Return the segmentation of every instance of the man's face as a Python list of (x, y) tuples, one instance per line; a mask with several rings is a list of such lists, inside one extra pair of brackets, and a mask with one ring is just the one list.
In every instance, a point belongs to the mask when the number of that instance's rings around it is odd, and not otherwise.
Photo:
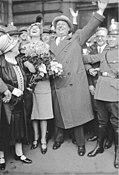
[(50, 39), (50, 34), (48, 33), (44, 33), (43, 32), (42, 37), (43, 42), (49, 43)]
[(19, 35), (15, 34), (17, 35), (12, 35), (11, 37), (15, 40), (19, 41), (20, 39)]
[(99, 30), (96, 34), (96, 41), (98, 45), (98, 46), (102, 46), (106, 44), (107, 40), (107, 32), (104, 30)]
[(62, 21), (58, 21), (56, 25), (56, 32), (57, 36), (63, 37), (61, 36), (67, 36), (70, 30), (70, 28), (68, 24), (66, 23), (68, 22)]
[(108, 38), (108, 43), (110, 47), (116, 47), (119, 43), (119, 35), (109, 35)]

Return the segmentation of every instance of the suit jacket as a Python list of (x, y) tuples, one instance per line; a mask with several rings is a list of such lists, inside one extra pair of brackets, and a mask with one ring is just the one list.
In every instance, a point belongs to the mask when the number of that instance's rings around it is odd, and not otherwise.
[[(86, 63), (85, 68), (87, 72), (88, 79), (89, 85), (93, 85), (95, 88), (99, 74), (99, 72), (95, 75), (97, 76), (93, 76), (88, 73), (88, 70), (91, 68), (99, 68), (100, 66), (100, 62), (100, 61), (93, 64), (87, 64)], [(98, 45), (96, 43), (89, 48), (88, 49), (90, 53), (88, 54), (93, 55), (98, 54), (98, 48), (97, 50)], [(103, 50), (104, 52), (108, 47), (108, 45), (106, 45)]]

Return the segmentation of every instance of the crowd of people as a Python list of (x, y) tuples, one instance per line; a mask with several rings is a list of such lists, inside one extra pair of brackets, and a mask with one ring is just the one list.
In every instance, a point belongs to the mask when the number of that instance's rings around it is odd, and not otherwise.
[[(119, 168), (119, 147), (118, 143), (119, 127), (118, 119), (119, 105), (119, 61), (118, 54), (119, 32), (119, 23), (113, 20), (109, 28), (99, 27), (104, 18), (103, 13), (108, 3), (100, 2), (99, 0), (98, 5), (99, 10), (94, 14), (86, 26), (82, 29), (77, 29), (75, 32), (73, 24), (76, 25), (76, 18), (78, 13), (70, 9), (74, 23), (71, 22), (69, 18), (63, 15), (55, 17), (52, 22), (52, 28), (49, 29), (45, 27), (43, 16), (37, 16), (35, 22), (28, 27), (23, 27), (18, 30), (16, 26), (10, 25), (6, 27), (0, 27), (0, 170), (4, 170), (6, 166), (5, 151), (6, 140), (8, 140), (6, 144), (14, 145), (15, 153), (15, 159), (29, 164), (33, 161), (26, 157), (23, 150), (23, 144), (29, 141), (29, 125), (32, 125), (33, 134), (32, 139), (31, 150), (36, 149), (40, 143), (41, 154), (46, 154), (48, 149), (48, 139), (52, 137), (54, 138), (53, 150), (60, 148), (64, 141), (64, 135), (66, 130), (68, 131), (73, 143), (78, 146), (78, 156), (84, 156), (86, 152), (85, 143), (84, 125), (88, 123), (94, 129), (91, 136), (86, 140), (93, 141), (97, 140), (97, 144), (93, 151), (88, 153), (89, 158), (95, 156), (99, 153), (103, 153), (105, 148), (106, 149), (110, 148), (113, 142), (115, 145), (115, 153), (114, 164), (115, 168)], [(49, 59), (51, 61), (56, 61), (62, 65), (63, 72), (61, 76), (54, 76), (46, 71)], [(92, 43), (91, 40), (93, 35), (94, 39)], [(38, 59), (40, 54), (40, 64)], [(6, 127), (8, 128), (6, 133)]]

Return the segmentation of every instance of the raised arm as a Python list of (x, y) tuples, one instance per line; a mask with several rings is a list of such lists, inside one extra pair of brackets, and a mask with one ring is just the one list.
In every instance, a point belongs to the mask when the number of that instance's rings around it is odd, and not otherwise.
[(88, 23), (80, 32), (80, 45), (82, 45), (94, 34), (96, 29), (101, 23), (104, 19), (103, 13), (107, 5), (107, 3), (99, 1), (98, 2), (98, 7), (100, 9), (96, 12)]
[(78, 27), (77, 22), (78, 10), (75, 12), (74, 11), (72, 8), (69, 8), (71, 14), (73, 19), (73, 33), (76, 31)]

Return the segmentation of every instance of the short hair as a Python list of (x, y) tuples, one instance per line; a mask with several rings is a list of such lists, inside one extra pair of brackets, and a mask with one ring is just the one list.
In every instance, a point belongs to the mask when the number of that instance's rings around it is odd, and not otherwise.
[(102, 31), (102, 30), (106, 32), (108, 35), (108, 31), (107, 28), (103, 27), (98, 27), (96, 31), (97, 34), (98, 31)]

